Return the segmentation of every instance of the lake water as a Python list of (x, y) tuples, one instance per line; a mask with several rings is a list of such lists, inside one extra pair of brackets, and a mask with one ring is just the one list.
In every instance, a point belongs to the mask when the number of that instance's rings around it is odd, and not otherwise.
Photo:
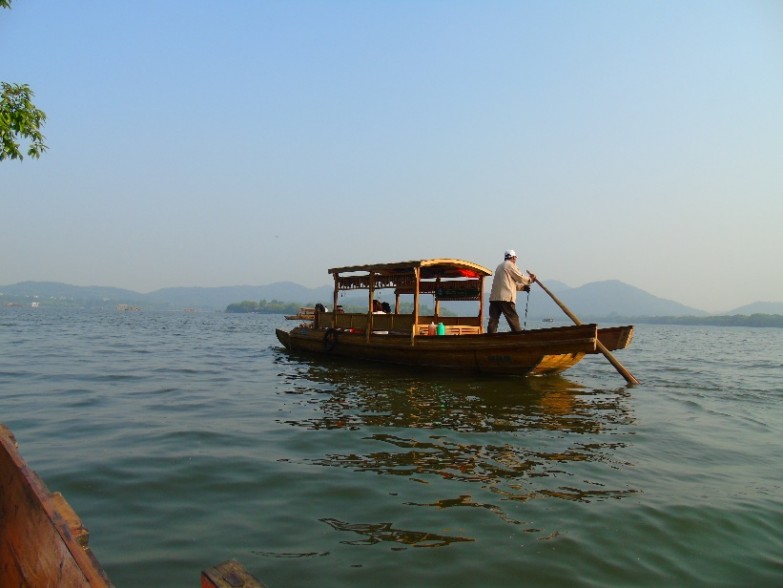
[(639, 325), (632, 346), (616, 355), (644, 384), (631, 388), (601, 355), (589, 358), (561, 377), (487, 378), (318, 361), (289, 355), (278, 345), (273, 329), (289, 325), (281, 316), (204, 313), (97, 312), (12, 308), (0, 310), (0, 420), (14, 430), (22, 455), (52, 490), (62, 492), (91, 532), (91, 547), (116, 587), (198, 586), (200, 570), (234, 557), (271, 588), (318, 587), (697, 586), (782, 586), (783, 574), (783, 330)]

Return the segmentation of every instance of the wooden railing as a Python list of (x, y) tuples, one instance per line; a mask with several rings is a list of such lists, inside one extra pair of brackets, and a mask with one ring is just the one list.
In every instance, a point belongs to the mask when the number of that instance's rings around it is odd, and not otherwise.
[[(483, 331), (478, 317), (449, 317), (420, 316), (416, 329), (416, 335), (426, 335), (429, 327), (430, 323), (443, 323), (446, 328), (446, 335), (469, 334), (477, 334)], [(341, 329), (353, 329), (361, 331), (366, 330), (370, 315), (362, 313), (339, 313), (335, 314), (331, 312), (322, 313), (318, 312), (314, 322), (314, 328), (322, 328), (335, 327)], [(413, 316), (409, 314), (372, 314), (372, 330), (411, 335), (414, 327)]]

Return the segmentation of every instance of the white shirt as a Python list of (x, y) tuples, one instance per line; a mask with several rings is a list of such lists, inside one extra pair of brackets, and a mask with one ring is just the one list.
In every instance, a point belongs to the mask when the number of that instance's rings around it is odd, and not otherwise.
[(526, 286), (532, 283), (532, 279), (528, 276), (524, 275), (515, 264), (510, 260), (506, 260), (498, 266), (495, 272), (489, 299), (491, 301), (500, 301), (515, 302), (516, 298), (516, 292), (521, 290)]

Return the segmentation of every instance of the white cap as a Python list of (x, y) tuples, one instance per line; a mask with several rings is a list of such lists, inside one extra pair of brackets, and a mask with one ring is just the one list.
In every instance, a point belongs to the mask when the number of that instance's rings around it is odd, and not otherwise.
[(504, 256), (505, 259), (509, 259), (517, 256), (516, 252), (512, 249), (510, 249), (505, 251)]

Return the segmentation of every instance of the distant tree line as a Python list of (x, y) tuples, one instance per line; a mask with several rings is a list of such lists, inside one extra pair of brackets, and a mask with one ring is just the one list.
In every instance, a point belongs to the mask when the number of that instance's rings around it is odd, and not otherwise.
[[(250, 301), (244, 301), (237, 303), (233, 303), (228, 305), (225, 312), (230, 313), (250, 313), (273, 314), (296, 314), (301, 306), (297, 303), (288, 303), (273, 299), (270, 301), (263, 299), (258, 302)], [(314, 304), (309, 305), (314, 307)]]

